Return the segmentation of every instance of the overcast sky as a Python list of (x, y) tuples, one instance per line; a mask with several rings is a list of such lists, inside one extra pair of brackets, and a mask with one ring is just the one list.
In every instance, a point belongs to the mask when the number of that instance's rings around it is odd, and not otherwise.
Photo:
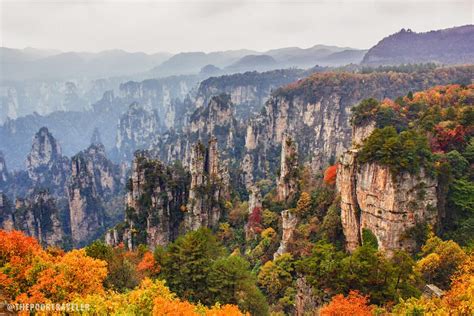
[(157, 0), (153, 1), (135, 0), (0, 0), (1, 28), (1, 46), (18, 48), (30, 47), (59, 49), (65, 51), (97, 51), (116, 48), (131, 51), (142, 51), (150, 53), (161, 51), (177, 52), (186, 51), (210, 51), (245, 48), (263, 51), (269, 49), (290, 46), (309, 47), (316, 44), (327, 44), (360, 48), (369, 48), (384, 37), (403, 28), (410, 28), (416, 31), (425, 31), (473, 23), (473, 0), (341, 0), (271, 0)]

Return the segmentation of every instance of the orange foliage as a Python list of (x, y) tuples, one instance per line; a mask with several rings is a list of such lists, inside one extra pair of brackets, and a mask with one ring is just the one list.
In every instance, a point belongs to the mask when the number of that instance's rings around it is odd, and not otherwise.
[(450, 310), (455, 311), (461, 315), (472, 315), (474, 312), (474, 254), (471, 254), (460, 267), (458, 271), (453, 278), (451, 288), (443, 298), (443, 302)]
[(22, 232), (18, 231), (12, 231), (8, 232), (6, 231), (0, 230), (0, 262), (7, 261), (14, 257), (24, 258), (35, 254), (42, 251), (41, 247), (37, 241), (32, 237), (25, 236)]
[(327, 168), (324, 174), (324, 181), (325, 183), (330, 185), (334, 185), (336, 181), (337, 172), (338, 164), (336, 164)]
[(320, 312), (320, 315), (325, 316), (348, 316), (352, 315), (365, 316), (371, 316), (373, 308), (368, 305), (368, 298), (362, 295), (356, 291), (351, 291), (347, 297), (345, 297), (341, 294), (334, 296), (329, 304), (323, 307)]
[(160, 296), (155, 298), (153, 312), (153, 316), (199, 316), (203, 315), (208, 316), (251, 316), (247, 312), (246, 314), (242, 313), (237, 306), (233, 305), (224, 305), (222, 306), (216, 305), (211, 308), (207, 308), (201, 305), (196, 306), (187, 301), (183, 301), (176, 299), (171, 300)]
[(207, 311), (205, 315), (208, 316), (236, 316), (249, 315), (248, 313), (244, 314), (239, 310), (237, 306), (233, 305), (225, 305), (221, 307), (214, 307)]
[(165, 298), (161, 297), (157, 297), (154, 301), (153, 316), (194, 316), (198, 315), (195, 310), (196, 306), (186, 301), (174, 300), (169, 300)]
[(137, 266), (137, 270), (140, 272), (148, 272), (152, 274), (155, 274), (160, 272), (160, 268), (157, 264), (152, 253), (148, 251), (144, 254), (142, 259), (138, 265)]
[(107, 274), (106, 262), (101, 260), (91, 258), (86, 255), (84, 250), (75, 250), (65, 253), (56, 249), (43, 250), (36, 240), (17, 231), (8, 232), (0, 230), (0, 285), (4, 289), (3, 293), (8, 300), (24, 303), (43, 303), (50, 302), (59, 303), (69, 301), (78, 296), (103, 293), (103, 282)]

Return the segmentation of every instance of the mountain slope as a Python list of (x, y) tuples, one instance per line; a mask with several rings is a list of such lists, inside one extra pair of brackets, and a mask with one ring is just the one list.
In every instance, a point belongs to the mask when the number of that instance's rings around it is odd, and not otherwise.
[(414, 63), (423, 63), (432, 62), (444, 64), (465, 64), (474, 63), (474, 25), (463, 26), (423, 33), (417, 33), (410, 30), (403, 29), (399, 32), (385, 38), (376, 45), (370, 49), (364, 57), (362, 64), (367, 65), (390, 65)]

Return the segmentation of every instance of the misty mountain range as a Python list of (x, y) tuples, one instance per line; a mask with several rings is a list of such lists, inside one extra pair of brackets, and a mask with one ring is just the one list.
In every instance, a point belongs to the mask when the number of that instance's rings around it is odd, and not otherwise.
[(84, 52), (62, 52), (55, 50), (44, 50), (31, 48), (15, 49), (4, 47), (0, 48), (0, 56), (2, 71), (2, 80), (49, 79), (89, 78), (94, 79), (105, 77), (139, 75), (158, 77), (186, 74), (196, 74), (206, 65), (213, 65), (224, 70), (224, 72), (238, 72), (252, 70), (265, 70), (294, 67), (305, 68), (316, 65), (331, 66), (336, 66), (360, 62), (367, 51), (356, 49), (322, 45), (316, 45), (306, 49), (295, 47), (275, 49), (264, 52), (259, 52), (245, 49), (206, 53), (202, 52), (185, 52), (174, 55), (164, 52), (152, 54), (148, 54), (141, 52), (132, 53), (121, 50), (109, 50), (96, 53)]

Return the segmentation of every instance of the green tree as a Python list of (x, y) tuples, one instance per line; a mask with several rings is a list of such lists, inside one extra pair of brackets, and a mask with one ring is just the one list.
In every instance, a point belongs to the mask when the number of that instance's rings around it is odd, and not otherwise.
[(232, 255), (227, 257), (222, 257), (214, 262), (209, 273), (208, 279), (209, 295), (213, 300), (222, 304), (233, 304), (238, 305), (241, 310), (250, 312), (253, 315), (264, 315), (268, 314), (268, 306), (264, 296), (258, 288), (256, 284), (256, 277), (251, 273), (249, 263), (240, 256)]
[(346, 282), (342, 273), (342, 261), (346, 256), (343, 251), (338, 251), (333, 244), (331, 244), (325, 241), (320, 241), (314, 245), (311, 256), (302, 259), (296, 263), (298, 273), (305, 276), (307, 281), (311, 284), (316, 295), (322, 297), (327, 292), (332, 295), (347, 290)]
[(450, 164), (452, 173), (455, 178), (461, 178), (465, 176), (467, 171), (469, 167), (469, 163), (458, 151), (454, 150), (447, 153), (446, 157)]
[(169, 287), (181, 297), (194, 302), (202, 302), (210, 305), (212, 299), (209, 295), (207, 280), (214, 261), (224, 254), (224, 249), (209, 229), (200, 228), (199, 230), (190, 232), (185, 235), (180, 237), (168, 247), (166, 256), (162, 256), (163, 264), (162, 262), (163, 273)]

